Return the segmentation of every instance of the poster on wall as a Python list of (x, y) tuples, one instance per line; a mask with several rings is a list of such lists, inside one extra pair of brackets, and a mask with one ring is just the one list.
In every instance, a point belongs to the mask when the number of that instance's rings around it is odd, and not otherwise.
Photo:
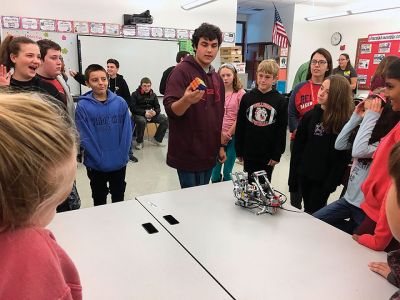
[(374, 57), (373, 64), (378, 64), (384, 59), (385, 55), (386, 54), (374, 54)]
[(150, 33), (151, 37), (157, 38), (161, 38), (165, 35), (164, 34), (163, 28), (157, 27), (152, 27)]
[(178, 29), (176, 33), (177, 33), (177, 38), (180, 39), (189, 39), (189, 31), (187, 30), (182, 29)]
[(137, 26), (137, 36), (140, 37), (150, 37), (150, 27), (146, 26)]
[(79, 34), (89, 34), (89, 22), (75, 21), (74, 22), (74, 31)]
[(39, 22), (40, 30), (45, 31), (56, 31), (56, 24), (55, 20), (51, 19), (40, 19)]
[(21, 20), (21, 25), (22, 29), (29, 30), (39, 30), (39, 20), (36, 18), (32, 18), (22, 17)]
[(95, 35), (100, 34), (100, 35), (105, 33), (105, 28), (104, 23), (90, 22), (89, 27), (90, 34), (94, 34)]
[(382, 43), (379, 43), (379, 48), (378, 52), (381, 53), (390, 53), (391, 43), (392, 42), (386, 42)]
[(223, 42), (232, 43), (236, 42), (235, 41), (235, 33), (225, 33), (224, 31), (223, 36)]
[(287, 57), (280, 57), (280, 61), (279, 66), (281, 69), (286, 69), (287, 67)]
[(20, 18), (15, 16), (3, 16), (2, 19), (2, 24), (3, 28), (12, 29), (16, 29), (20, 28)]
[(168, 39), (176, 39), (176, 29), (170, 28), (164, 28), (164, 37)]
[(357, 76), (358, 80), (358, 84), (361, 85), (365, 85), (367, 81), (367, 78), (368, 76), (364, 74), (360, 74)]
[(125, 37), (135, 37), (136, 35), (136, 27), (131, 25), (125, 25), (124, 27), (123, 25), (122, 31), (122, 35)]
[(120, 35), (120, 25), (118, 24), (114, 24), (106, 23), (105, 26), (105, 34), (110, 35)]
[(56, 21), (57, 27), (57, 31), (60, 32), (68, 33), (73, 32), (73, 26), (72, 21), (58, 20)]
[(283, 56), (288, 56), (288, 48), (281, 48), (280, 55)]
[(189, 30), (189, 39), (192, 39), (193, 33), (194, 35), (194, 30)]
[(358, 63), (358, 68), (361, 69), (367, 69), (369, 68), (369, 64), (370, 60), (368, 59), (360, 59)]
[(371, 53), (372, 45), (373, 44), (362, 44), (361, 47), (360, 53), (362, 54), (366, 54)]

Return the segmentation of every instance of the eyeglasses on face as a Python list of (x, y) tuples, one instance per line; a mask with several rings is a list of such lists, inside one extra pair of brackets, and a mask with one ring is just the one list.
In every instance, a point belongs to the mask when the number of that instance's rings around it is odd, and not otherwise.
[(344, 58), (340, 58), (340, 59), (337, 60), (339, 61), (344, 61), (348, 60)]
[(320, 65), (324, 65), (328, 63), (327, 62), (326, 60), (311, 60), (311, 64), (314, 65), (318, 65), (316, 64)]

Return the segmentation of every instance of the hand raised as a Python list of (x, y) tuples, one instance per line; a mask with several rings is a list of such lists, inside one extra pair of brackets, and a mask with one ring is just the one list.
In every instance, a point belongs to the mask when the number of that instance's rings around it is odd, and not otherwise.
[(10, 84), (11, 75), (11, 71), (7, 72), (7, 70), (6, 66), (2, 65), (0, 65), (0, 86), (9, 86)]

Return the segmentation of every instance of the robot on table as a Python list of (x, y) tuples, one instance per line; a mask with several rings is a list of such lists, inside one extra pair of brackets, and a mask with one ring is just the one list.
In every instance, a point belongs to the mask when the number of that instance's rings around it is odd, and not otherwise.
[(250, 209), (259, 209), (255, 212), (257, 215), (265, 213), (275, 214), (285, 201), (284, 195), (276, 193), (272, 187), (268, 179), (265, 171), (257, 171), (250, 175), (254, 180), (253, 184), (248, 182), (248, 174), (245, 172), (237, 172), (233, 174), (232, 179), (234, 186), (234, 196), (238, 199), (234, 204)]

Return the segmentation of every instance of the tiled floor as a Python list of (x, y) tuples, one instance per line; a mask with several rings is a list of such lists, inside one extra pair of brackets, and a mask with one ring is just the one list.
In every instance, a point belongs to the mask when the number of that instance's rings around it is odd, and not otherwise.
[[(154, 145), (145, 138), (143, 150), (134, 150), (134, 155), (139, 159), (139, 163), (128, 163), (126, 177), (127, 185), (125, 195), (125, 200), (130, 200), (137, 196), (179, 189), (180, 187), (176, 170), (166, 165), (166, 159), (167, 147), (159, 147)], [(288, 144), (286, 151), (282, 157), (280, 162), (275, 168), (272, 178), (272, 186), (289, 197), (287, 181), (289, 169), (290, 155)], [(82, 202), (81, 208), (91, 207), (93, 204), (90, 187), (85, 168), (82, 164), (79, 164), (77, 174), (77, 186)], [(340, 185), (335, 193), (331, 194), (329, 201), (337, 200), (342, 188)], [(243, 167), (239, 164), (235, 164), (233, 171), (241, 171)], [(167, 139), (164, 139), (164, 143), (167, 144)], [(109, 195), (108, 202), (111, 202)]]

